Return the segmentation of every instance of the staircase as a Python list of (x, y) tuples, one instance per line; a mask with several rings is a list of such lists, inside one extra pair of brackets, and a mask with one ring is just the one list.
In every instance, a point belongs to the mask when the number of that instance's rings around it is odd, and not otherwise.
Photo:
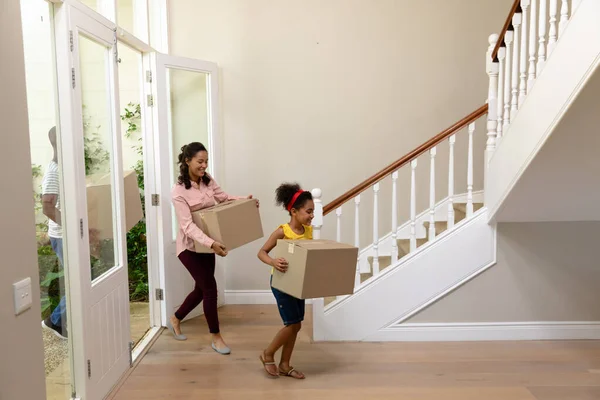
[[(467, 203), (455, 203), (453, 206), (455, 217), (455, 222), (457, 224), (466, 219), (467, 213), (466, 211), (467, 207)], [(410, 239), (397, 239), (398, 257), (399, 260), (410, 254)], [(366, 257), (369, 268), (364, 272), (360, 272), (360, 282), (361, 284), (373, 277), (373, 267), (374, 257), (370, 255)], [(433, 240), (429, 233), (431, 222), (427, 221), (422, 224), (425, 232), (425, 237), (416, 239), (416, 245), (417, 249), (431, 240)], [(392, 255), (381, 255), (378, 257), (380, 273), (392, 265)], [(449, 228), (447, 220), (435, 221), (435, 237), (439, 236)], [(337, 297), (325, 297), (325, 304), (326, 306), (335, 301)], [(473, 203), (474, 213), (483, 207), (483, 203)]]
[[(398, 255), (399, 260), (410, 253), (410, 239), (397, 239)], [(453, 206), (456, 218), (454, 223), (458, 223), (466, 218), (466, 203), (458, 203)], [(426, 232), (426, 238), (417, 238), (416, 245), (417, 249), (435, 238), (430, 237), (430, 230), (431, 222), (424, 222), (423, 225)], [(448, 229), (448, 221), (437, 221), (434, 223), (435, 235), (437, 237)], [(392, 265), (392, 255), (383, 255), (379, 257), (379, 267), (381, 271)], [(367, 257), (370, 268), (369, 271), (361, 274), (361, 283), (372, 277), (373, 265), (373, 256)], [(477, 211), (483, 207), (483, 203), (473, 203), (474, 211)]]
[[(551, 94), (543, 70), (556, 71), (565, 63), (575, 59), (569, 52), (585, 32), (600, 32), (600, 0), (515, 0), (500, 34), (490, 35), (486, 69), (490, 79), (487, 103), (392, 164), (324, 206), (320, 189), (312, 190), (315, 201), (314, 236), (320, 238), (325, 222), (336, 224), (336, 240), (342, 240), (342, 218), (344, 209), (354, 211), (353, 243), (360, 249), (356, 269), (354, 295), (313, 299), (313, 337), (315, 341), (356, 340), (366, 341), (401, 340), (396, 334), (405, 321), (494, 265), (496, 261), (496, 236), (495, 219), (518, 181), (541, 147), (527, 136), (539, 139), (540, 135), (525, 119), (536, 119), (536, 104), (529, 97)], [(398, 173), (403, 168), (410, 169), (410, 217), (400, 225), (398, 217)], [(456, 195), (455, 147), (460, 134), (466, 136), (467, 149), (466, 172), (466, 190)], [(428, 206), (417, 215), (417, 197), (416, 172), (423, 159), (429, 166)], [(600, 61), (600, 40), (593, 39), (598, 48), (584, 52), (590, 64), (595, 53), (594, 68), (572, 79), (574, 87), (562, 90), (572, 102)], [(373, 238), (366, 246), (360, 240), (365, 227), (361, 225), (361, 197), (372, 196), (374, 209), (368, 213), (372, 226), (367, 227)], [(391, 214), (381, 213), (379, 208), (381, 183), (391, 182)], [(436, 176), (436, 162), (440, 148), (448, 149), (448, 167), (443, 177)], [(474, 191), (474, 170), (484, 174), (484, 191)], [(448, 183), (447, 196), (439, 202), (436, 183), (439, 179)], [(513, 151), (520, 163), (506, 167), (507, 160), (495, 156), (496, 151), (508, 158)], [(392, 231), (381, 237), (379, 226), (384, 219), (391, 222)], [(484, 124), (486, 137), (485, 146), (475, 147), (479, 132)], [(476, 151), (483, 155), (483, 165), (474, 165)], [(568, 107), (564, 106), (555, 112), (555, 119), (565, 114)], [(546, 140), (553, 132), (551, 125), (543, 133)], [(518, 147), (519, 142), (531, 142), (531, 148)]]

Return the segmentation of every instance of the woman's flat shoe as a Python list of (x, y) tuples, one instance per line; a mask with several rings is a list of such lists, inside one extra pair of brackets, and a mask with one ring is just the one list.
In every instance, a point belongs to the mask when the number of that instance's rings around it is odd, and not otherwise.
[(212, 345), (212, 349), (218, 353), (224, 355), (228, 355), (232, 352), (231, 351), (229, 347), (225, 347), (221, 349), (218, 349), (215, 345), (213, 341)]
[(183, 341), (187, 340), (187, 337), (184, 335), (183, 334), (177, 335), (171, 323), (169, 323), (168, 326), (168, 328), (171, 332), (174, 338), (179, 341)]

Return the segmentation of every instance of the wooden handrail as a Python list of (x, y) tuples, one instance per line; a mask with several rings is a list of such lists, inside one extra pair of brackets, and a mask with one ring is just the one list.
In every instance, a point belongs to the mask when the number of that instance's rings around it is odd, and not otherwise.
[(390, 165), (337, 198), (325, 206), (322, 213), (326, 215), (361, 193), (371, 186), (372, 186), (403, 166), (407, 164), (443, 141), (450, 136), (487, 113), (489, 105), (485, 104), (445, 130), (421, 145)]
[(520, 0), (514, 0), (513, 4), (499, 36), (498, 40), (491, 55), (492, 60), (496, 60), (498, 52), (501, 47), (505, 46), (504, 39), (507, 31), (514, 29), (512, 23), (512, 21), (514, 14), (522, 12), (520, 5)]

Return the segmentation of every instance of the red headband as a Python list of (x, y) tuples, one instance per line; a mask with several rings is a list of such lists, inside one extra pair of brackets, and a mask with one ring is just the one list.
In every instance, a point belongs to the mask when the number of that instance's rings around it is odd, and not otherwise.
[(302, 190), (298, 190), (294, 195), (289, 203), (286, 208), (287, 208), (288, 211), (291, 211), (292, 207), (297, 200), (300, 195), (305, 192)]

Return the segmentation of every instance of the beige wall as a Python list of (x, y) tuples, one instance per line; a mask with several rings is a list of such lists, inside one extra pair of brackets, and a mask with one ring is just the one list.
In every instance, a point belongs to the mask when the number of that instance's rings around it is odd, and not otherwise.
[[(2, 326), (0, 333), (0, 347), (3, 360), (0, 364), (0, 399), (23, 399), (40, 400), (45, 398), (45, 387), (42, 339), (40, 324), (40, 306), (33, 211), (27, 106), (26, 100), (24, 58), (22, 45), (20, 7), (18, 0), (3, 0), (0, 10), (0, 46), (3, 60), (11, 60), (0, 64), (0, 119), (3, 123), (3, 137), (5, 144), (10, 143), (11, 150), (3, 152), (0, 162), (0, 185), (11, 190), (3, 195), (0, 210), (2, 225), (0, 232), (0, 253), (2, 257), (2, 265), (0, 269), (0, 319)], [(33, 307), (18, 317), (14, 315), (12, 283), (30, 276), (32, 283)]]
[(499, 225), (497, 265), (411, 319), (409, 322), (512, 322), (535, 321), (600, 321), (600, 265), (598, 253), (598, 237), (600, 222), (564, 222), (558, 223), (507, 223)]
[[(288, 218), (286, 214), (272, 205), (274, 188), (283, 181), (296, 180), (307, 188), (321, 187), (326, 203), (403, 155), (484, 103), (488, 92), (485, 59), (489, 33), (500, 30), (512, 0), (455, 0), (451, 1), (361, 0), (302, 1), (232, 0), (221, 2), (202, 0), (177, 0), (169, 3), (171, 54), (214, 61), (220, 66), (224, 174), (220, 178), (221, 184), (232, 194), (253, 194), (261, 199), (263, 222), (266, 234)], [(227, 289), (268, 289), (268, 268), (259, 264), (255, 256), (260, 242), (232, 252), (228, 258)], [(466, 136), (464, 132), (457, 138), (457, 193), (466, 192)], [(426, 209), (428, 198), (428, 158), (420, 159), (417, 179), (419, 211)], [(483, 155), (485, 144), (485, 124), (479, 123), (475, 141), (476, 189), (481, 188)], [(447, 144), (438, 149), (437, 198), (441, 199), (447, 192)], [(403, 222), (409, 214), (409, 172), (405, 170), (400, 172), (399, 193), (399, 214)], [(390, 231), (390, 182), (384, 181), (381, 193), (381, 235)], [(364, 247), (371, 239), (372, 194), (364, 196), (361, 240)], [(353, 241), (353, 211), (345, 207), (343, 241)], [(334, 238), (333, 219), (328, 217), (325, 237)]]

